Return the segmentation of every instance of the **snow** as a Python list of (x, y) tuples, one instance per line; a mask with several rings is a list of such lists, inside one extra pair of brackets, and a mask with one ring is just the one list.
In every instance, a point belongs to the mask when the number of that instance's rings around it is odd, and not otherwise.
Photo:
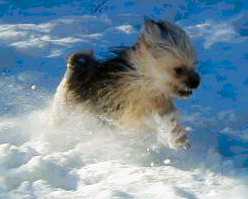
[[(199, 198), (208, 199), (223, 198), (244, 199), (248, 193), (248, 115), (247, 111), (248, 75), (247, 63), (248, 31), (247, 16), (248, 4), (245, 0), (233, 1), (205, 1), (161, 0), (157, 1), (149, 0), (138, 1), (130, 0), (121, 1), (107, 0), (88, 1), (68, 0), (42, 2), (31, 0), (21, 2), (0, 0), (0, 131), (0, 199), (80, 199), (84, 198), (109, 199), (130, 199)], [(133, 135), (99, 123), (90, 114), (82, 115), (71, 115), (70, 119), (56, 128), (52, 126), (49, 117), (52, 98), (65, 70), (67, 57), (74, 52), (90, 48), (94, 49), (98, 57), (109, 57), (109, 48), (114, 46), (129, 45), (135, 41), (142, 26), (143, 18), (148, 16), (158, 19), (166, 18), (176, 22), (188, 31), (199, 53), (199, 68), (202, 78), (201, 88), (188, 100), (178, 101), (184, 123), (190, 133), (192, 148), (187, 151), (176, 151), (162, 146), (157, 140), (157, 136), (148, 132), (141, 135)], [(161, 129), (165, 126), (160, 121)]]

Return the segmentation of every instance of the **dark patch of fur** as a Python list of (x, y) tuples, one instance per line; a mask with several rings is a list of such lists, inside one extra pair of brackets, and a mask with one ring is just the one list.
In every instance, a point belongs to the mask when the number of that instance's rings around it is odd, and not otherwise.
[[(116, 52), (116, 56), (108, 60), (99, 61), (91, 54), (87, 52), (77, 53), (73, 54), (69, 59), (68, 66), (66, 74), (66, 81), (68, 89), (73, 95), (73, 100), (78, 103), (86, 101), (90, 103), (95, 107), (97, 111), (102, 111), (106, 112), (109, 107), (107, 104), (102, 103), (98, 103), (102, 98), (109, 91), (105, 88), (115, 88), (119, 78), (122, 78), (117, 74), (120, 72), (126, 72), (129, 70), (134, 70), (134, 68), (126, 61), (125, 56), (126, 50), (122, 49), (120, 52)], [(119, 109), (123, 105), (119, 104), (111, 108), (115, 109)], [(98, 107), (103, 106), (105, 107)]]

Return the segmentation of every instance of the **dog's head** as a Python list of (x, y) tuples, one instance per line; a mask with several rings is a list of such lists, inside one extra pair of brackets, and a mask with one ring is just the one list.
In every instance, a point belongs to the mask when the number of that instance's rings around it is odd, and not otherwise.
[(196, 70), (196, 53), (186, 32), (176, 25), (165, 21), (155, 21), (150, 19), (146, 20), (144, 29), (139, 40), (139, 44), (143, 46), (144, 51), (149, 55), (149, 60), (152, 60), (152, 62), (146, 65), (150, 65), (149, 73), (151, 73), (151, 67), (154, 74), (154, 82), (155, 80), (161, 89), (166, 89), (166, 92), (171, 96), (187, 97), (191, 95), (193, 90), (199, 86), (200, 81), (200, 77)]

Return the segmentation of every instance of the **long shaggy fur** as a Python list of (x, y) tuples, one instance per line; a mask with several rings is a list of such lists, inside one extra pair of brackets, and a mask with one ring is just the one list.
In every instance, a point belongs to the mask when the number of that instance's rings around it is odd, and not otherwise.
[[(93, 52), (89, 51), (74, 54), (69, 58), (67, 70), (65, 75), (57, 90), (54, 102), (54, 109), (55, 115), (62, 111), (70, 112), (76, 109), (81, 109), (92, 113), (99, 116), (106, 116), (116, 121), (122, 126), (138, 128), (146, 126), (145, 119), (156, 113), (162, 118), (171, 113), (175, 113), (176, 111), (173, 101), (176, 96), (183, 97), (189, 96), (199, 83), (199, 76), (194, 70), (196, 59), (195, 52), (187, 35), (180, 27), (165, 21), (159, 21), (147, 20), (143, 30), (137, 43), (132, 47), (122, 49), (115, 57), (108, 60), (97, 60), (94, 56)], [(188, 141), (186, 135), (186, 131), (176, 122), (175, 127), (171, 133), (174, 137), (172, 145), (177, 148), (188, 145)], [(173, 116), (172, 121), (177, 120)]]

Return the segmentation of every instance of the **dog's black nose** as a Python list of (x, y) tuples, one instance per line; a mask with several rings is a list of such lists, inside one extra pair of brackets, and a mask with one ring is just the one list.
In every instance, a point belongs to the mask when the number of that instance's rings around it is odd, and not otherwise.
[(191, 71), (188, 75), (188, 77), (186, 81), (185, 82), (186, 86), (192, 89), (196, 89), (199, 85), (200, 83), (200, 78), (199, 74), (193, 71)]

